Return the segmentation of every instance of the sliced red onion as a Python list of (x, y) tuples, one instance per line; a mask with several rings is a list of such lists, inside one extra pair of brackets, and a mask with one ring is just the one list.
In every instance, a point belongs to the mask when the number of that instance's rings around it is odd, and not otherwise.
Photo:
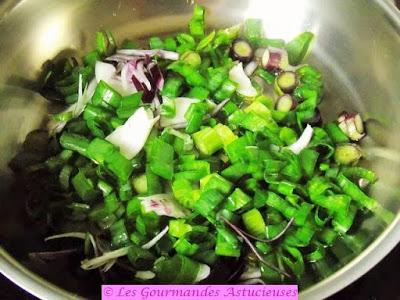
[(125, 63), (133, 59), (138, 58), (136, 57), (131, 55), (119, 54), (115, 54), (113, 55), (106, 58), (105, 57), (105, 61), (108, 61), (121, 63)]
[(147, 250), (151, 248), (160, 240), (161, 240), (164, 235), (168, 233), (169, 228), (167, 225), (164, 229), (151, 240), (145, 244), (140, 248), (145, 249)]
[(343, 132), (353, 141), (359, 141), (365, 136), (364, 127), (363, 121), (359, 113), (353, 114), (345, 112), (342, 112), (339, 116), (338, 121), (338, 125)]
[(139, 81), (135, 76), (132, 76), (132, 81), (136, 89), (143, 92), (142, 101), (145, 103), (151, 103), (152, 99), (154, 98), (155, 92), (151, 91), (153, 90), (148, 90), (146, 86)]
[(246, 97), (254, 97), (258, 94), (257, 93), (256, 89), (253, 87), (251, 82), (248, 76), (245, 74), (242, 63), (239, 63), (234, 66), (233, 66), (229, 72), (229, 78), (233, 81), (238, 84), (237, 92), (242, 95)]
[(288, 67), (289, 64), (287, 51), (284, 49), (272, 47), (268, 47), (264, 52), (262, 58), (262, 66), (267, 70), (271, 72), (278, 72), (284, 70)]
[(162, 89), (164, 85), (164, 78), (160, 68), (159, 69), (159, 65), (154, 61), (150, 63), (147, 68), (151, 76), (153, 81), (154, 81), (155, 85), (158, 90), (162, 90)]
[(156, 62), (151, 60), (150, 56), (144, 53), (144, 55), (140, 57), (135, 56), (123, 55), (118, 56), (118, 54), (112, 57), (107, 58), (108, 61), (118, 61), (118, 65), (120, 70), (120, 78), (117, 74), (117, 70), (114, 65), (101, 62), (96, 63), (96, 75), (97, 81), (104, 80), (124, 96), (131, 94), (137, 91), (143, 91), (143, 96), (142, 100), (146, 103), (151, 103), (156, 93), (162, 89), (164, 84), (164, 78), (160, 68)]
[[(144, 57), (147, 56), (153, 57), (154, 56), (159, 56), (164, 59), (173, 60), (178, 60), (179, 58), (179, 53), (176, 52), (159, 49), (148, 50), (136, 49), (122, 49), (117, 51), (117, 55), (116, 56), (121, 54), (123, 55)], [(114, 57), (112, 56), (106, 59), (109, 60), (113, 60), (109, 58)]]
[(247, 76), (251, 76), (254, 72), (257, 69), (258, 65), (256, 61), (252, 61), (250, 62), (246, 65), (244, 69), (245, 73)]
[(158, 95), (155, 95), (152, 101), (152, 106), (155, 111), (155, 117), (160, 116), (161, 103), (159, 98)]
[(313, 133), (313, 129), (308, 123), (307, 125), (301, 136), (299, 138), (295, 143), (287, 147), (289, 149), (293, 152), (293, 153), (298, 154), (304, 149), (307, 147), (311, 140)]
[(139, 197), (141, 204), (146, 212), (154, 212), (158, 215), (163, 216), (167, 216), (177, 218), (181, 218), (187, 216), (188, 212), (177, 203), (173, 197), (169, 194), (158, 194), (144, 197)]
[(123, 67), (121, 71), (121, 84), (123, 89), (129, 94), (131, 94), (137, 92), (137, 90), (133, 83), (132, 79), (133, 73), (133, 68), (134, 68), (132, 64), (126, 63)]
[[(152, 89), (151, 83), (150, 82), (146, 76), (145, 74), (144, 61), (143, 59), (138, 59), (129, 62), (127, 62), (133, 64), (134, 68), (133, 69), (133, 77), (145, 88), (149, 91)], [(138, 89), (139, 91), (139, 87), (135, 87)]]
[(121, 77), (123, 81), (123, 86), (128, 86), (132, 83), (137, 91), (142, 91), (143, 95), (142, 100), (146, 103), (151, 103), (158, 91), (162, 90), (164, 83), (164, 78), (160, 68), (154, 60), (153, 62), (148, 56), (144, 58), (136, 58), (128, 62), (121, 72)]

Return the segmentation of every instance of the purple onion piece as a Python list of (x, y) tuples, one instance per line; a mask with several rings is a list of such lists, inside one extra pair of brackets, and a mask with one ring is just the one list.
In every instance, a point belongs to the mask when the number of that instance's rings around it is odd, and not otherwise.
[(148, 103), (152, 103), (153, 100), (155, 95), (155, 91), (153, 90), (149, 90), (144, 86), (143, 94), (142, 99), (143, 102)]
[(144, 90), (144, 87), (143, 86), (139, 81), (133, 74), (131, 78), (131, 79), (135, 87), (139, 92)]
[(150, 90), (154, 90), (156, 89), (156, 85), (154, 80), (148, 68), (144, 69), (144, 74), (150, 84), (148, 88), (146, 89)]
[(297, 87), (298, 83), (298, 79), (296, 73), (291, 71), (282, 71), (277, 77), (276, 82), (278, 86), (283, 93), (292, 93), (295, 88)]
[(134, 57), (141, 56), (141, 57), (148, 56), (152, 57), (154, 56), (158, 56), (164, 59), (173, 60), (178, 60), (180, 55), (176, 52), (169, 51), (158, 49), (149, 50), (133, 49), (122, 49), (117, 51), (117, 55), (125, 55)]
[(306, 122), (312, 126), (321, 126), (323, 122), (322, 117), (322, 116), (319, 109), (317, 108), (314, 115), (311, 119), (307, 120), (308, 121)]
[(343, 111), (339, 116), (337, 122), (338, 120), (338, 125), (341, 130), (353, 141), (358, 141), (362, 139), (365, 135), (364, 123), (359, 113), (350, 113)]
[(130, 56), (130, 55), (119, 54), (115, 54), (109, 57), (105, 58), (105, 61), (111, 61), (125, 63), (129, 61), (131, 61), (137, 57)]
[(162, 73), (160, 68), (159, 68), (158, 64), (154, 63), (154, 65), (148, 67), (148, 69), (155, 83), (155, 85), (158, 90), (162, 90), (164, 83), (164, 77)]
[(230, 51), (230, 56), (235, 60), (237, 60), (241, 62), (246, 63), (251, 61), (254, 55), (254, 52), (250, 43), (243, 39), (236, 39), (232, 44)]
[(133, 75), (136, 76), (137, 80), (143, 84), (149, 91), (150, 89), (151, 91), (152, 87), (151, 83), (146, 75), (147, 69), (145, 68), (144, 61), (138, 61), (137, 63), (137, 67), (134, 71)]
[(120, 64), (125, 64), (122, 71), (124, 80), (123, 84), (128, 85), (133, 84), (137, 91), (143, 92), (142, 100), (146, 103), (152, 103), (155, 96), (163, 87), (164, 83), (164, 77), (160, 68), (156, 61), (150, 57), (155, 53), (152, 49), (150, 52), (146, 51), (142, 53), (144, 55), (141, 57), (132, 57), (125, 54), (117, 54), (113, 56), (108, 58), (108, 60), (121, 57), (130, 59), (126, 62), (120, 61)]
[(267, 70), (271, 72), (277, 73), (284, 70), (289, 66), (288, 55), (286, 51), (286, 50), (278, 48), (271, 47), (267, 47), (269, 48), (265, 49), (264, 53), (262, 57), (262, 66)]
[(143, 83), (139, 82), (137, 78), (133, 75), (132, 77), (132, 81), (135, 86), (135, 87), (137, 90), (138, 91), (143, 91), (142, 100), (144, 103), (151, 103), (154, 97), (155, 93), (156, 92), (152, 92), (152, 90), (148, 90), (146, 86)]

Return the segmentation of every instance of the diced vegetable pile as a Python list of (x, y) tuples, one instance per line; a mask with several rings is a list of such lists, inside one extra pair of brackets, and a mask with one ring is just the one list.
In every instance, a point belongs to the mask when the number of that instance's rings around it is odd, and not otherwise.
[(187, 31), (168, 37), (152, 37), (149, 41), (150, 50), (141, 50), (135, 42), (125, 41), (119, 49), (110, 31), (101, 31), (96, 34), (96, 49), (84, 56), (81, 63), (70, 58), (49, 66), (49, 72), (44, 73), (42, 93), (46, 98), (70, 105), (64, 110), (52, 116), (47, 131), (37, 130), (28, 135), (22, 150), (9, 165), (16, 171), (23, 174), (33, 185), (34, 196), (27, 204), (29, 214), (37, 218), (49, 216), (57, 229), (48, 240), (63, 238), (79, 238), (85, 240), (86, 259), (80, 264), (83, 269), (99, 269), (103, 274), (119, 263), (128, 265), (132, 271), (131, 282), (196, 283), (212, 276), (221, 260), (228, 260), (234, 265), (243, 262), (245, 267), (226, 277), (225, 281), (256, 282), (291, 282), (302, 279), (307, 265), (323, 260), (327, 249), (350, 230), (357, 215), (373, 212), (388, 224), (393, 216), (367, 194), (368, 187), (378, 179), (373, 172), (357, 165), (363, 154), (357, 143), (365, 134), (360, 114), (344, 113), (335, 121), (323, 124), (318, 107), (323, 97), (323, 83), (321, 73), (312, 66), (302, 63), (310, 50), (313, 34), (306, 31), (287, 43), (282, 40), (265, 38), (261, 20), (250, 19), (234, 27), (206, 32), (203, 7), (196, 5)]

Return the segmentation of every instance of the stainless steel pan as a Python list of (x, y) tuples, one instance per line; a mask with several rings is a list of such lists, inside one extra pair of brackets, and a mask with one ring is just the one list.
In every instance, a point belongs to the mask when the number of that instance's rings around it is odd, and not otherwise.
[[(317, 40), (310, 60), (322, 70), (326, 81), (326, 93), (322, 116), (331, 120), (343, 109), (359, 111), (364, 117), (378, 120), (381, 125), (376, 122), (369, 122), (369, 138), (364, 141), (364, 148), (373, 169), (378, 173), (380, 180), (371, 193), (385, 206), (398, 215), (390, 226), (384, 227), (373, 217), (365, 221), (354, 234), (364, 234), (365, 242), (357, 253), (343, 255), (328, 277), (308, 287), (301, 295), (303, 299), (321, 299), (338, 291), (365, 273), (385, 256), (400, 240), (399, 164), (400, 98), (400, 17), (393, 4), (388, 1), (362, 0), (205, 0), (200, 2), (208, 8), (207, 23), (212, 27), (221, 27), (235, 24), (247, 17), (258, 17), (263, 19), (267, 36), (289, 38), (304, 30), (316, 32)], [(47, 102), (31, 89), (44, 61), (65, 49), (82, 53), (90, 48), (95, 31), (102, 27), (111, 29), (120, 41), (125, 37), (141, 39), (154, 34), (165, 34), (182, 30), (186, 25), (191, 13), (191, 5), (185, 0), (122, 0), (118, 1), (94, 0), (3, 0), (0, 4), (0, 152), (0, 242), (0, 271), (22, 288), (43, 299), (56, 299), (77, 297), (74, 290), (66, 291), (50, 283), (52, 278), (43, 279), (26, 269), (22, 264), (36, 231), (17, 215), (18, 191), (11, 189), (12, 175), (6, 165), (15, 153), (29, 131), (40, 126), (48, 108)], [(72, 275), (61, 274), (67, 278)]]

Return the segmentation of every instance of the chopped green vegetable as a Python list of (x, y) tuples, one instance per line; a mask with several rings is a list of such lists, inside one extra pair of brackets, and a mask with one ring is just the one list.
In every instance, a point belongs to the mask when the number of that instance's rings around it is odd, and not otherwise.
[[(249, 19), (230, 28), (207, 30), (204, 7), (195, 3), (187, 31), (164, 37), (153, 36), (144, 44), (124, 40), (120, 50), (110, 31), (104, 30), (97, 32), (95, 48), (78, 60), (73, 57), (59, 58), (48, 63), (38, 85), (43, 96), (70, 106), (50, 117), (49, 130), (36, 130), (28, 134), (21, 150), (8, 165), (20, 176), (21, 191), (29, 191), (26, 214), (35, 218), (35, 223), (52, 224), (50, 229), (60, 233), (72, 227), (79, 231), (49, 237), (76, 237), (84, 240), (83, 253), (92, 257), (81, 262), (83, 270), (101, 268), (101, 273), (109, 272), (111, 280), (122, 268), (133, 271), (132, 283), (192, 284), (200, 282), (223, 267), (222, 280), (227, 282), (253, 275), (269, 283), (299, 283), (300, 287), (312, 284), (313, 275), (327, 277), (330, 254), (352, 257), (367, 246), (369, 236), (365, 235), (363, 220), (372, 215), (388, 226), (395, 216), (367, 193), (378, 179), (374, 171), (358, 164), (362, 156), (361, 145), (356, 144), (366, 133), (360, 113), (342, 113), (335, 122), (323, 123), (320, 107), (324, 94), (324, 82), (320, 70), (304, 63), (315, 35), (304, 31), (287, 44), (283, 39), (266, 37), (261, 19)], [(139, 49), (140, 45), (147, 45), (151, 50)]]
[(211, 189), (204, 191), (200, 194), (200, 198), (198, 199), (194, 205), (193, 209), (200, 214), (205, 217), (213, 217), (213, 212), (223, 200), (224, 196), (216, 189)]
[(173, 178), (174, 170), (173, 162), (174, 156), (174, 150), (172, 146), (165, 142), (160, 139), (154, 139), (151, 143), (150, 149), (148, 154), (148, 158), (149, 164), (151, 171), (162, 178), (171, 180)]
[(264, 236), (266, 228), (264, 220), (259, 210), (255, 208), (251, 210), (246, 212), (242, 215), (243, 222), (246, 228), (250, 234), (257, 236)]
[(286, 45), (286, 49), (288, 53), (289, 61), (289, 63), (293, 65), (297, 65), (304, 61), (304, 60), (309, 53), (310, 53), (312, 41), (314, 40), (314, 34), (310, 32), (304, 32), (302, 33), (296, 37)]
[(255, 43), (259, 40), (264, 37), (263, 31), (262, 20), (260, 19), (247, 19), (244, 24), (243, 33), (244, 37), (250, 41), (254, 43)]
[(193, 139), (196, 147), (202, 154), (207, 155), (211, 155), (222, 148), (223, 147), (223, 143), (220, 138), (216, 130), (212, 128), (208, 127), (205, 127), (205, 128), (193, 134)]
[(237, 210), (241, 208), (251, 202), (251, 197), (244, 193), (240, 188), (236, 188), (232, 194), (227, 198), (226, 209), (233, 211)]
[(83, 201), (90, 201), (94, 200), (97, 196), (97, 194), (94, 188), (94, 184), (93, 183), (90, 179), (86, 177), (84, 173), (80, 170), (72, 179), (72, 184), (74, 188), (79, 196)]
[(204, 26), (205, 28), (204, 19), (205, 11), (204, 7), (203, 7), (199, 5), (195, 5), (193, 11), (193, 15), (191, 20), (189, 24), (189, 30), (191, 34), (192, 35), (196, 37), (200, 37), (204, 35)]
[(216, 244), (215, 253), (220, 256), (237, 257), (239, 257), (241, 253), (240, 249), (240, 245), (238, 240), (237, 238), (233, 233), (226, 229), (221, 227), (222, 228), (217, 228), (217, 240)]
[(105, 107), (106, 108), (112, 107), (114, 108), (118, 108), (121, 102), (122, 97), (121, 96), (118, 92), (105, 82), (102, 79), (97, 86), (95, 91), (92, 97), (92, 104), (95, 105), (101, 105)]

